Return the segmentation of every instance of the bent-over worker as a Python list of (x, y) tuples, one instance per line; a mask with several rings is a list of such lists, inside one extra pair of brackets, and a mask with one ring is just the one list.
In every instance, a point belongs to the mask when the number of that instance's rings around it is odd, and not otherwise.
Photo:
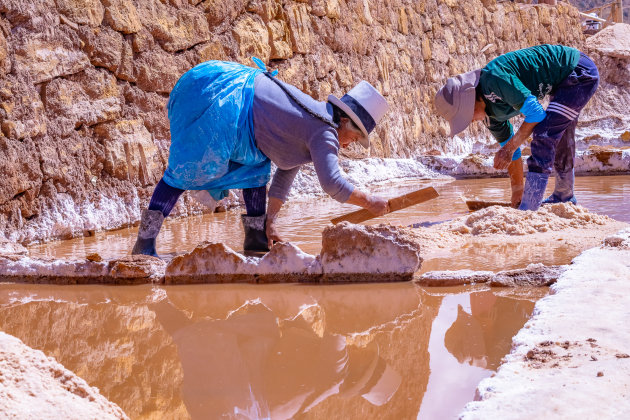
[[(388, 109), (387, 101), (367, 81), (362, 81), (340, 99), (330, 94), (327, 102), (319, 102), (292, 86), (274, 78), (275, 73), (266, 72), (263, 63), (254, 58), (261, 70), (231, 62), (209, 61), (198, 65), (184, 74), (172, 90), (168, 104), (171, 138), (170, 153), (166, 171), (154, 190), (148, 209), (143, 211), (137, 240), (131, 254), (156, 255), (155, 242), (163, 222), (185, 190), (196, 190), (200, 202), (214, 203), (227, 195), (229, 189), (242, 189), (247, 214), (241, 216), (245, 234), (244, 247), (246, 251), (268, 251), (272, 241), (280, 241), (276, 225), (276, 218), (301, 165), (312, 162), (323, 190), (337, 201), (358, 205), (377, 215), (388, 212), (387, 200), (355, 188), (341, 175), (338, 164), (338, 149), (357, 141), (364, 147), (369, 148), (369, 134)], [(270, 179), (270, 161), (278, 167), (268, 191), (269, 201), (267, 206), (267, 184)]]
[[(577, 203), (574, 193), (575, 130), (580, 112), (596, 91), (599, 81), (599, 74), (596, 66), (588, 56), (576, 49), (559, 45), (542, 45), (506, 53), (494, 59), (483, 68), (450, 78), (436, 94), (435, 105), (438, 113), (449, 121), (451, 137), (461, 132), (473, 121), (482, 120), (502, 147), (494, 156), (494, 168), (507, 169), (510, 176), (512, 189), (512, 205), (522, 210), (535, 210), (540, 206), (550, 173), (555, 168), (556, 180), (554, 192), (543, 203), (572, 202)], [(528, 172), (523, 193), (523, 170), (520, 147), (532, 134), (531, 155), (527, 160)], [(524, 114), (524, 121), (515, 135), (509, 119), (520, 114)], [(545, 111), (539, 101), (548, 95), (551, 101)]]

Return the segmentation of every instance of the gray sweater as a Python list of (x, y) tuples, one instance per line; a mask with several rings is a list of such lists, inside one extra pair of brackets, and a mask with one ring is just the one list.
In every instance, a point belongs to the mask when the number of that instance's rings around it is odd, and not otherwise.
[[(324, 191), (337, 201), (347, 202), (354, 188), (340, 173), (338, 162), (339, 141), (337, 131), (332, 127), (309, 114), (289, 97), (284, 91), (265, 75), (258, 75), (255, 80), (255, 91), (253, 105), (253, 114), (254, 132), (257, 146), (278, 168), (273, 178), (268, 195), (285, 201), (294, 179), (302, 164), (313, 162), (320, 183)], [(289, 84), (283, 84), (297, 98), (311, 110), (332, 119), (332, 106), (327, 102), (319, 102)]]

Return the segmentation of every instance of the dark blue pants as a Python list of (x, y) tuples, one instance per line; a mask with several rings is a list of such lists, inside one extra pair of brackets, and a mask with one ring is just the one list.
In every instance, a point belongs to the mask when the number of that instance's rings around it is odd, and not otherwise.
[(553, 168), (559, 173), (565, 173), (573, 170), (575, 151), (575, 131), (580, 112), (594, 94), (599, 83), (599, 73), (597, 67), (589, 57), (582, 53), (580, 59), (576, 67), (571, 74), (554, 89), (550, 103), (546, 110), (547, 114), (544, 120), (537, 124), (533, 132), (533, 140), (531, 144), (531, 155), (527, 161), (529, 171), (550, 174)]
[[(185, 190), (169, 186), (162, 178), (157, 185), (153, 193), (148, 209), (162, 211), (165, 218), (169, 215), (181, 195)], [(243, 189), (243, 196), (247, 212), (247, 216), (260, 216), (266, 213), (266, 185), (260, 187)]]

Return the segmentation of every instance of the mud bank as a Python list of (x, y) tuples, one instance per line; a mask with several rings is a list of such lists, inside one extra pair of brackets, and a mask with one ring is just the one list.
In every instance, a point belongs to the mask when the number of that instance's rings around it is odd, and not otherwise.
[(0, 393), (0, 418), (24, 418), (28, 412), (28, 418), (103, 419), (129, 419), (119, 407), (102, 396), (97, 388), (91, 387), (82, 379), (40, 351), (30, 348), (17, 338), (0, 331)]
[(627, 328), (630, 284), (630, 229), (626, 229), (604, 240), (604, 245), (586, 251), (577, 257), (551, 288), (552, 294), (537, 302), (533, 316), (513, 339), (513, 349), (494, 377), (483, 380), (478, 387), (476, 401), (469, 403), (461, 414), (461, 419), (518, 418), (548, 418), (551, 412), (557, 418), (619, 418), (630, 411), (630, 332)]

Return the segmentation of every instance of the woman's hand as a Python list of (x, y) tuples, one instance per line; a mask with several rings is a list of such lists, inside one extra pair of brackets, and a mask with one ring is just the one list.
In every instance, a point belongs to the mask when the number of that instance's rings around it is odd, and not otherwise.
[(276, 225), (276, 218), (267, 218), (266, 225), (266, 234), (268, 241), (268, 246), (271, 250), (274, 242), (285, 242), (280, 236), (277, 230)]
[(372, 213), (378, 216), (381, 216), (389, 212), (389, 205), (387, 200), (381, 197), (373, 195), (369, 195), (371, 196), (367, 196), (367, 204), (365, 208)]
[(357, 205), (366, 209), (375, 215), (380, 216), (385, 214), (389, 212), (389, 207), (388, 202), (386, 199), (360, 191), (358, 188), (355, 188), (347, 202), (349, 204)]

